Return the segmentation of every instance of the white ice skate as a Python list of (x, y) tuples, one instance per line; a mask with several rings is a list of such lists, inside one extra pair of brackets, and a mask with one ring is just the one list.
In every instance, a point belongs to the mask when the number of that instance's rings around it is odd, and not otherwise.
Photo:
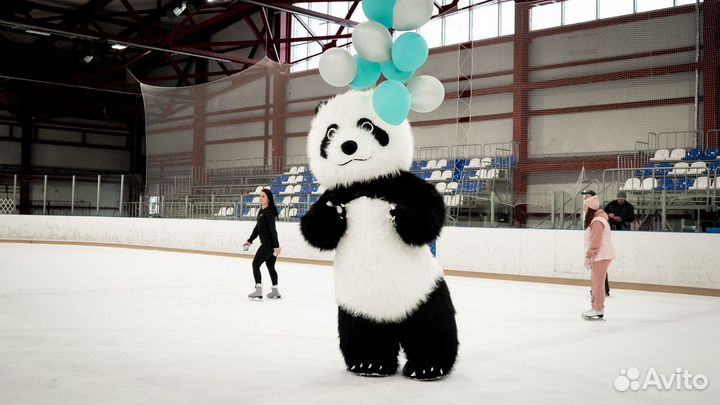
[(602, 320), (604, 316), (604, 312), (593, 309), (583, 312), (582, 315), (583, 319), (588, 320)]
[(272, 286), (272, 288), (271, 292), (266, 295), (268, 299), (278, 299), (282, 298), (282, 297), (279, 292), (277, 286)]
[(255, 291), (249, 294), (248, 297), (250, 299), (260, 299), (260, 301), (263, 297), (262, 290), (262, 284), (256, 284), (255, 289)]

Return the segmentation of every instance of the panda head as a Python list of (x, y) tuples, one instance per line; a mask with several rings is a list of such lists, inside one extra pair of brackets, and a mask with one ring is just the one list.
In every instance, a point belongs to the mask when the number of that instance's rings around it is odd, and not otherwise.
[(368, 181), (385, 176), (396, 174), (401, 170), (408, 170), (412, 162), (413, 152), (413, 138), (411, 128), (406, 119), (398, 126), (387, 124), (375, 113), (372, 103), (372, 91), (351, 91), (335, 96), (326, 103), (319, 106), (311, 125), (307, 145), (310, 168), (321, 184), (330, 189), (343, 185)]

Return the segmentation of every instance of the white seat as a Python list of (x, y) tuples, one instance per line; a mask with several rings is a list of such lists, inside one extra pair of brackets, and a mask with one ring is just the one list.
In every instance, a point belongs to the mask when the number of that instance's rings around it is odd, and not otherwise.
[(287, 218), (287, 210), (286, 208), (282, 208), (280, 211), (279, 216), (281, 218)]
[(257, 208), (250, 208), (246, 214), (245, 216), (248, 217), (252, 217), (256, 216), (257, 210)]
[(227, 208), (225, 207), (221, 207), (218, 212), (215, 216), (226, 216), (227, 214)]
[(294, 166), (287, 172), (283, 174), (297, 174), (298, 172), (298, 168), (295, 166)]
[(429, 160), (424, 167), (421, 167), (421, 170), (433, 170), (435, 169), (437, 165), (437, 161), (435, 160)]
[(438, 170), (434, 170), (431, 175), (427, 180), (430, 181), (437, 181), (441, 180), (442, 176), (442, 172)]
[(654, 190), (657, 186), (657, 180), (654, 178), (645, 178), (642, 183), (642, 191), (649, 191)]
[(230, 216), (234, 215), (234, 208), (235, 207), (232, 206), (228, 207), (226, 212), (226, 216)]
[(459, 186), (457, 182), (451, 182), (449, 183), (448, 183), (445, 189), (445, 193), (454, 193), (457, 191), (458, 187)]
[(299, 194), (302, 190), (302, 185), (300, 184), (296, 184), (293, 189), (293, 194)]
[(298, 210), (297, 208), (291, 208), (289, 211), (289, 217), (293, 217), (297, 216)]
[(476, 171), (474, 175), (469, 177), (470, 179), (475, 180), (480, 179), (484, 179), (487, 171), (486, 169), (480, 169)]
[(442, 180), (451, 180), (453, 176), (453, 171), (451, 170), (446, 170), (442, 172), (441, 177)]
[(486, 157), (482, 159), (480, 163), (480, 167), (486, 169), (490, 168), (492, 165), (492, 160), (490, 157)]
[(291, 202), (291, 197), (289, 196), (285, 196), (282, 201), (279, 205), (289, 205)]
[(666, 160), (673, 161), (679, 161), (686, 157), (687, 154), (685, 149), (681, 148), (675, 148), (677, 149), (673, 149), (669, 156), (670, 157)]
[(324, 193), (326, 189), (326, 188), (324, 185), (320, 185), (317, 190), (317, 191), (312, 192), (313, 195), (320, 195)]
[(635, 178), (628, 178), (623, 186), (619, 187), (621, 191), (640, 191), (642, 188), (642, 182), (639, 178), (633, 177)]
[(288, 194), (292, 194), (294, 185), (287, 185), (285, 189), (281, 192), (278, 194), (283, 195)]
[(475, 157), (477, 158), (472, 158), (468, 164), (463, 168), (468, 169), (477, 169), (481, 167), (480, 164), (480, 158), (479, 158)]
[(295, 182), (295, 176), (289, 176), (288, 180), (287, 181), (283, 181), (282, 184), (294, 184)]
[(445, 195), (444, 197), (444, 201), (446, 206), (458, 206), (459, 204), (460, 199), (460, 195)]
[(707, 172), (707, 166), (705, 162), (701, 161), (696, 161), (698, 162), (693, 162), (687, 170), (687, 174), (692, 175), (698, 175), (703, 174)]
[(264, 186), (257, 186), (254, 192), (254, 194), (258, 194), (266, 187)]
[(711, 188), (711, 184), (710, 179), (706, 176), (701, 176), (703, 177), (698, 177), (693, 184), (687, 189), (690, 190), (705, 190), (709, 188)]
[(498, 169), (488, 169), (486, 172), (485, 178), (488, 179), (495, 179), (499, 177), (499, 173)]
[(668, 175), (673, 176), (683, 176), (687, 174), (688, 174), (689, 163), (685, 162), (679, 162), (674, 165), (672, 170), (668, 173)]
[(441, 159), (439, 160), (438, 160), (436, 165), (435, 168), (438, 169), (443, 169), (447, 167), (448, 163), (447, 159)]
[(440, 182), (435, 185), (436, 190), (441, 194), (445, 192), (447, 185), (445, 182)]
[(660, 149), (655, 152), (655, 153), (653, 157), (648, 160), (653, 161), (666, 161), (669, 159), (670, 155), (670, 151), (667, 149)]
[(295, 179), (294, 183), (303, 183), (304, 181), (304, 176), (300, 175), (299, 175), (295, 177)]
[(290, 204), (299, 204), (300, 202), (300, 197), (298, 196), (293, 196), (290, 201)]
[(257, 196), (253, 198), (252, 203), (253, 204), (260, 204), (260, 198), (261, 197)]
[(297, 169), (297, 174), (300, 174), (305, 173), (306, 169), (305, 166), (299, 166)]

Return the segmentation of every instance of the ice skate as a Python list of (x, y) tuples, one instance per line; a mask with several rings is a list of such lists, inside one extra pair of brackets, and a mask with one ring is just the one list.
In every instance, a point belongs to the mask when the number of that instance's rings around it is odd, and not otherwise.
[(277, 286), (273, 286), (271, 292), (266, 295), (268, 299), (280, 299), (281, 297), (280, 292), (279, 294), (278, 288)]
[(588, 320), (602, 320), (604, 316), (604, 312), (593, 309), (583, 312), (582, 315), (583, 319)]
[(249, 294), (248, 297), (250, 299), (260, 299), (260, 301), (263, 297), (262, 292), (262, 284), (256, 284), (255, 289), (255, 291)]

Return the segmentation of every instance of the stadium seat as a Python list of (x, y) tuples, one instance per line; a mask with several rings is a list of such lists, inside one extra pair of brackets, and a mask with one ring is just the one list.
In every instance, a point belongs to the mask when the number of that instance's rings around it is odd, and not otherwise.
[(289, 205), (291, 202), (291, 197), (289, 196), (285, 196), (281, 202), (277, 205)]
[(306, 172), (306, 170), (305, 166), (299, 166), (297, 169), (297, 174), (302, 174)]
[(674, 188), (672, 188), (676, 191), (684, 191), (686, 190), (693, 185), (694, 181), (694, 179), (692, 178), (683, 177), (675, 179), (674, 184)]
[(634, 178), (629, 178), (626, 180), (624, 185), (620, 187), (621, 192), (622, 191), (638, 191), (642, 190), (642, 182), (639, 178), (633, 177)]
[(704, 155), (704, 150), (696, 148), (688, 150), (686, 155), (683, 159), (683, 160), (692, 161), (699, 160), (703, 159)]
[(260, 198), (261, 197), (257, 196), (253, 198), (252, 203), (255, 204), (260, 204)]
[(478, 169), (481, 167), (480, 164), (480, 158), (476, 158), (478, 157), (470, 159), (470, 160), (468, 164), (464, 166), (464, 169)]
[(653, 157), (648, 160), (652, 161), (666, 161), (669, 159), (670, 155), (670, 151), (667, 149), (660, 149), (655, 151), (655, 153)]
[(430, 177), (425, 180), (432, 181), (438, 181), (442, 179), (442, 173), (440, 170), (436, 170), (432, 172)]
[(447, 185), (448, 184), (444, 182), (440, 182), (435, 185), (436, 190), (441, 194), (442, 194), (445, 192)]
[(453, 171), (451, 170), (444, 170), (441, 174), (441, 179), (444, 180), (451, 180), (453, 177)]
[(707, 172), (707, 166), (705, 162), (703, 161), (696, 161), (691, 164), (689, 169), (687, 169), (687, 174), (690, 175), (698, 175), (703, 174)]
[(295, 183), (303, 183), (304, 181), (304, 176), (300, 175), (297, 175), (295, 179)]
[(428, 161), (427, 161), (425, 166), (421, 166), (421, 170), (435, 170), (437, 165), (437, 161), (435, 160), (430, 160)]
[(444, 191), (444, 193), (448, 194), (449, 193), (454, 193), (457, 191), (458, 187), (458, 182), (453, 181), (453, 182), (448, 183)]
[(702, 176), (697, 178), (695, 182), (689, 187), (688, 186), (688, 190), (705, 190), (710, 188), (711, 184), (710, 179), (706, 176)]
[(279, 193), (280, 195), (291, 194), (293, 193), (293, 185), (287, 185), (285, 189), (281, 192)]
[(492, 165), (492, 159), (488, 157), (484, 157), (486, 158), (482, 158), (480, 163), (480, 167), (486, 169), (490, 168)]
[(499, 177), (499, 173), (498, 169), (492, 168), (494, 169), (489, 169), (486, 171), (486, 175), (485, 178), (488, 179), (496, 179)]
[(233, 216), (234, 214), (234, 207), (232, 206), (228, 207), (227, 206), (226, 216)]
[(444, 169), (448, 167), (448, 160), (446, 159), (439, 159), (435, 167), (437, 169)]
[(650, 178), (645, 178), (642, 183), (642, 187), (641, 190), (644, 191), (651, 191), (655, 189), (657, 187), (658, 183), (656, 178), (648, 177)]
[(254, 192), (254, 194), (258, 194), (266, 187), (264, 186), (257, 186)]
[(672, 150), (668, 159), (666, 160), (673, 161), (678, 161), (683, 160), (686, 156), (686, 150), (682, 148), (677, 148)]
[(303, 186), (300, 184), (296, 184), (293, 188), (292, 193), (295, 194), (300, 194)]
[(672, 170), (668, 173), (668, 175), (673, 176), (683, 176), (687, 174), (688, 174), (689, 163), (685, 162), (679, 162), (674, 165)]
[(667, 191), (671, 191), (675, 189), (675, 184), (672, 178), (664, 177), (666, 178), (662, 178), (658, 181), (655, 189), (658, 191), (666, 190)]

